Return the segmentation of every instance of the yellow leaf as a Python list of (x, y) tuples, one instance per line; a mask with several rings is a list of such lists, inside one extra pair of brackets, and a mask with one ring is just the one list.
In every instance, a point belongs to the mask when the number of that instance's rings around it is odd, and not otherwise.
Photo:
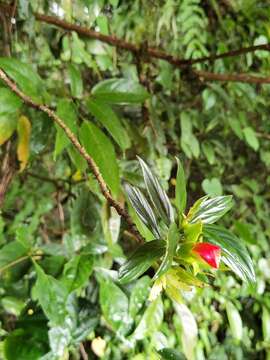
[(20, 116), (17, 127), (18, 138), (17, 153), (18, 160), (20, 161), (20, 171), (22, 171), (25, 169), (29, 156), (29, 148), (30, 138), (31, 128), (31, 124), (29, 120), (26, 116)]

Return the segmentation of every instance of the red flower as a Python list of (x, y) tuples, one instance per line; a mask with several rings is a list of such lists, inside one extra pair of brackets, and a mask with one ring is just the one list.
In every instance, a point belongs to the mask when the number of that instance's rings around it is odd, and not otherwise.
[(212, 267), (217, 269), (219, 266), (220, 259), (221, 255), (221, 248), (218, 246), (214, 245), (210, 243), (198, 243), (192, 248), (192, 252), (199, 256), (201, 258), (206, 262)]

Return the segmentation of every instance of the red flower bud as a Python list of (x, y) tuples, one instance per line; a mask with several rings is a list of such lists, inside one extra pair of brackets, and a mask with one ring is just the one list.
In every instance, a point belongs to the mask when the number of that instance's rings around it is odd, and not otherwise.
[(218, 246), (214, 245), (210, 243), (198, 243), (192, 248), (192, 252), (199, 256), (201, 258), (206, 262), (212, 267), (217, 269), (219, 266), (220, 259), (221, 255), (221, 248)]

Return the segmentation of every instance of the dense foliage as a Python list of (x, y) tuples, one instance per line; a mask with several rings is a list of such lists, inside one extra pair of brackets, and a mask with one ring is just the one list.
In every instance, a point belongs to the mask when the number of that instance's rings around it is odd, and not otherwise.
[[(194, 59), (254, 45), (267, 44), (270, 36), (269, 25), (270, 7), (265, 1), (245, 0), (155, 0), (76, 0), (19, 0), (13, 3), (0, 2), (0, 67), (16, 87), (15, 92), (4, 80), (0, 82), (0, 247), (0, 359), (15, 360), (95, 359), (210, 359), (270, 359), (270, 306), (269, 209), (270, 124), (268, 118), (269, 77), (269, 48), (209, 61), (200, 61), (192, 66), (173, 66), (172, 61), (150, 58), (148, 47), (156, 47), (181, 59)], [(138, 51), (123, 50), (119, 44), (100, 41), (44, 19), (39, 14), (52, 15), (64, 21), (86, 27), (104, 35), (114, 35), (138, 46)], [(48, 105), (75, 135), (94, 161), (108, 188), (102, 191), (93, 170), (51, 115), (40, 104)], [(108, 189), (121, 208), (125, 208), (139, 231), (139, 235), (125, 217), (119, 215), (106, 193)], [(212, 74), (233, 74), (225, 81), (214, 81)], [(16, 93), (16, 88), (30, 98), (34, 106)], [(266, 79), (252, 84), (250, 76)]]

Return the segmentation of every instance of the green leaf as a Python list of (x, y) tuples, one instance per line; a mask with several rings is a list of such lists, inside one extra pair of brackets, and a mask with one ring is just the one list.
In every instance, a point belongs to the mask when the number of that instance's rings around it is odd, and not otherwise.
[(7, 114), (16, 113), (21, 108), (22, 104), (22, 100), (10, 90), (6, 88), (1, 88), (0, 86), (0, 115)]
[(120, 104), (131, 103), (140, 103), (146, 100), (149, 96), (148, 92), (145, 89), (140, 83), (130, 79), (126, 79), (122, 78), (122, 79), (113, 78), (113, 79), (104, 80), (93, 87), (92, 92), (96, 99), (104, 101), (108, 103), (116, 103)]
[(251, 229), (252, 229), (252, 225), (244, 222), (242, 221), (235, 221), (234, 224), (236, 233), (238, 234), (240, 238), (241, 238), (247, 243), (252, 244), (256, 244), (256, 240), (252, 234)]
[(174, 221), (174, 212), (172, 206), (166, 193), (160, 184), (157, 178), (148, 166), (142, 159), (138, 157), (143, 173), (144, 180), (147, 190), (149, 196), (158, 216), (168, 225)]
[(190, 224), (191, 223), (187, 223), (184, 225), (184, 229), (185, 241), (193, 243), (197, 242), (202, 232), (202, 228), (203, 226), (201, 221), (198, 221), (198, 222)]
[(263, 306), (262, 311), (262, 323), (263, 339), (265, 342), (270, 343), (270, 314), (268, 310), (265, 306)]
[[(58, 102), (57, 109), (57, 114), (72, 132), (76, 134), (77, 127), (76, 122), (77, 124), (77, 117), (76, 112), (74, 106), (72, 102), (66, 99), (63, 99)], [(63, 130), (57, 125), (56, 124), (57, 131), (55, 145), (54, 155), (55, 159), (70, 143), (69, 139)]]
[(6, 296), (1, 299), (1, 304), (6, 312), (15, 316), (18, 317), (20, 314), (25, 305), (24, 301), (20, 300), (20, 299), (13, 296)]
[(164, 348), (160, 350), (159, 349), (158, 354), (161, 356), (162, 360), (184, 360), (186, 359), (184, 355), (176, 350), (172, 348)]
[(16, 262), (28, 255), (30, 249), (24, 246), (19, 242), (15, 241), (13, 241), (1, 248), (0, 253), (0, 273), (6, 267), (10, 265), (15, 262)]
[(32, 68), (29, 64), (24, 63), (14, 58), (6, 58), (0, 57), (0, 66), (8, 75), (10, 77), (15, 81), (24, 93), (32, 98), (35, 102), (41, 103), (46, 95), (44, 88), (43, 82), (39, 76)]
[(80, 129), (80, 138), (89, 155), (93, 158), (97, 165), (105, 181), (111, 190), (114, 195), (118, 195), (120, 184), (119, 171), (115, 152), (114, 148), (110, 140), (103, 133), (99, 128), (92, 123), (88, 122), (84, 122)]
[(103, 315), (105, 319), (114, 331), (118, 331), (124, 333), (129, 328), (131, 320), (129, 316), (128, 309), (128, 299), (124, 292), (115, 284), (108, 278), (105, 280), (101, 279), (100, 284), (100, 295), (99, 299)]
[(250, 282), (255, 282), (256, 280), (253, 266), (252, 261), (244, 245), (240, 239), (228, 230), (220, 226), (214, 225), (205, 225), (203, 228), (203, 233), (205, 240), (210, 242), (221, 247), (222, 251), (222, 259), (226, 265), (242, 279), (242, 280)]
[(87, 101), (87, 105), (89, 110), (97, 119), (108, 131), (113, 138), (123, 151), (130, 147), (131, 143), (128, 135), (125, 129), (121, 123), (115, 112), (114, 112), (110, 106), (103, 101), (97, 100), (90, 97)]
[(85, 285), (87, 282), (92, 272), (93, 268), (93, 259), (91, 256), (82, 254), (83, 255), (76, 255), (67, 263), (65, 265), (63, 273), (63, 277), (62, 281), (67, 288), (69, 292), (71, 292)]
[(182, 330), (181, 335), (181, 339), (183, 351), (187, 359), (187, 360), (191, 360), (194, 359), (194, 352), (197, 344), (198, 336), (198, 329), (196, 321), (193, 314), (185, 304), (182, 304), (174, 303), (174, 307), (180, 321)]
[(58, 280), (49, 275), (46, 275), (42, 268), (35, 262), (35, 268), (37, 275), (37, 280), (33, 290), (33, 295), (34, 299), (38, 301), (42, 308), (45, 314), (52, 324), (57, 325), (61, 325), (64, 321), (66, 314), (67, 314), (65, 306), (67, 301), (68, 291), (64, 284)]
[(195, 203), (189, 211), (187, 218), (188, 222), (193, 223), (197, 222), (201, 220), (205, 224), (211, 224), (215, 222), (222, 217), (225, 213), (229, 211), (233, 205), (232, 196), (231, 195), (227, 196), (218, 196), (210, 199), (206, 196), (196, 201)]
[(226, 304), (226, 310), (229, 323), (231, 332), (234, 339), (238, 340), (236, 341), (241, 341), (243, 336), (243, 329), (242, 320), (238, 310), (237, 309), (230, 301), (227, 301)]
[(185, 175), (184, 170), (182, 164), (178, 158), (177, 161), (178, 166), (177, 173), (176, 181), (175, 200), (175, 204), (179, 212), (180, 216), (182, 216), (182, 213), (185, 211), (187, 199), (186, 184)]
[(206, 194), (207, 194), (213, 197), (216, 196), (221, 196), (223, 192), (222, 185), (219, 179), (217, 178), (213, 178), (211, 179), (204, 179), (202, 183), (202, 187)]
[(119, 271), (119, 280), (122, 284), (130, 282), (134, 280), (144, 273), (148, 269), (150, 268), (152, 264), (162, 256), (165, 252), (166, 246), (166, 242), (162, 240), (154, 240), (144, 244), (137, 249), (131, 256), (121, 267)]
[(244, 136), (247, 143), (254, 151), (256, 151), (258, 150), (260, 145), (258, 139), (254, 130), (250, 127), (245, 127), (243, 130)]
[(157, 220), (153, 211), (152, 208), (143, 194), (139, 189), (133, 186), (126, 184), (125, 187), (126, 192), (128, 196), (128, 198), (132, 206), (136, 212), (141, 221), (147, 226), (156, 238), (160, 238), (160, 234), (158, 225)]
[(172, 223), (170, 226), (167, 238), (166, 247), (166, 251), (163, 260), (154, 277), (154, 279), (156, 279), (163, 275), (168, 271), (172, 264), (173, 259), (176, 250), (177, 244), (180, 238), (180, 235), (176, 224)]
[(70, 79), (71, 95), (76, 98), (81, 98), (83, 94), (83, 84), (81, 74), (79, 70), (78, 71), (78, 67), (72, 64), (69, 64), (68, 69), (69, 77)]
[(151, 336), (154, 332), (158, 330), (161, 325), (163, 318), (163, 305), (162, 301), (160, 297), (157, 298), (157, 299), (150, 303), (150, 304), (146, 309), (137, 327), (132, 335), (132, 339), (140, 340), (145, 339), (146, 336)]
[(213, 165), (215, 162), (215, 154), (213, 146), (208, 142), (203, 142), (202, 145), (202, 150), (210, 165)]
[(11, 137), (15, 130), (17, 126), (17, 122), (18, 120), (17, 115), (12, 113), (13, 114), (4, 114), (0, 115), (0, 146), (4, 143)]
[(134, 318), (143, 306), (149, 294), (151, 279), (147, 276), (143, 276), (143, 277), (136, 281), (136, 282), (131, 292), (129, 304), (129, 313), (132, 318)]
[(200, 148), (199, 143), (197, 139), (194, 135), (192, 131), (192, 119), (191, 115), (187, 112), (183, 112), (182, 111), (180, 120), (181, 130), (181, 134), (180, 145), (183, 150), (188, 158), (192, 158), (193, 157), (198, 158), (200, 154)]
[(26, 330), (19, 328), (14, 331), (5, 339), (4, 344), (4, 354), (6, 360), (36, 360), (41, 358), (47, 351), (46, 334), (41, 327), (32, 327), (31, 330)]
[(57, 357), (57, 359), (65, 359), (68, 352), (67, 348), (71, 341), (71, 336), (70, 329), (66, 326), (55, 326), (50, 329), (48, 333), (49, 337), (50, 348), (51, 348), (53, 355)]

